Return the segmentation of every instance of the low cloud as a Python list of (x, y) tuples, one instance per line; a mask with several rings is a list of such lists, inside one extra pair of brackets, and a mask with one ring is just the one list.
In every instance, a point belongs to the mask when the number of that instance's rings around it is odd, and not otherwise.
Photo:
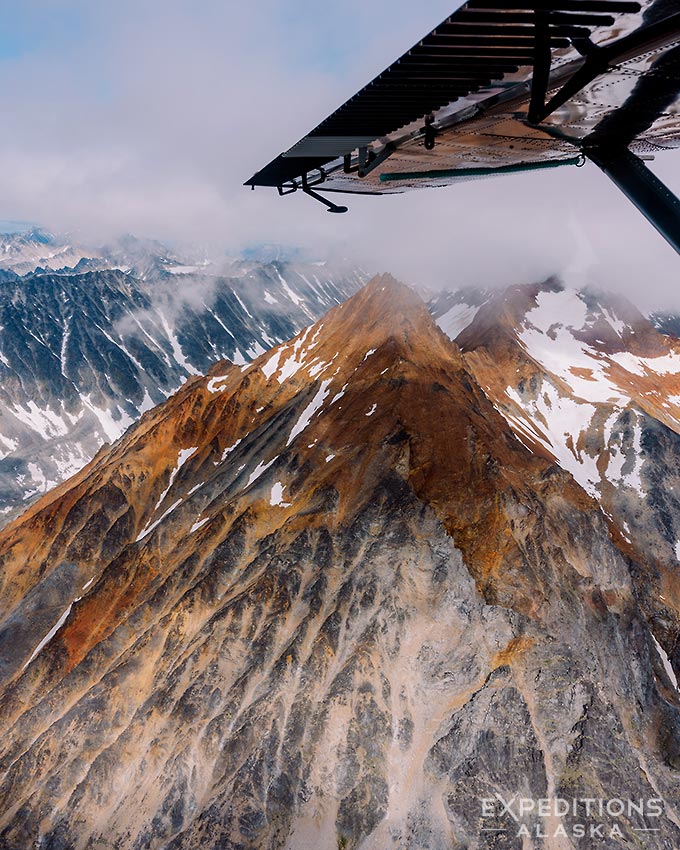
[[(313, 256), (350, 256), (371, 270), (389, 270), (411, 282), (432, 286), (508, 284), (533, 280), (555, 273), (576, 274), (625, 293), (644, 306), (680, 306), (677, 256), (594, 166), (463, 184), (459, 187), (381, 198), (349, 197), (350, 214), (332, 217), (306, 197), (279, 198), (272, 190), (247, 191), (242, 184), (253, 172), (290, 145), (451, 11), (451, 1), (432, 0), (426, 12), (406, 0), (376, 0), (371, 5), (353, 0), (327, 8), (306, 0), (239, 4), (210, 0), (195, 5), (181, 0), (122, 0), (114, 5), (80, 0), (26, 0), (21, 11), (24, 41), (20, 49), (0, 52), (5, 102), (0, 149), (2, 180), (0, 218), (33, 220), (57, 230), (77, 230), (90, 239), (106, 240), (126, 231), (170, 241), (191, 241), (234, 252), (257, 242), (297, 245)], [(680, 155), (670, 152), (652, 166), (675, 188), (680, 190)], [(30, 22), (37, 30), (59, 25), (58, 37), (32, 40)], [(11, 14), (4, 31), (13, 29)]]

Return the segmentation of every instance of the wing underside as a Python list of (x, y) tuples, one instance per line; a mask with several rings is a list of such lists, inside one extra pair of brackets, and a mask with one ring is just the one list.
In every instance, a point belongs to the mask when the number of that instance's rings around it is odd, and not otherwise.
[(247, 181), (247, 185), (277, 187), (281, 193), (318, 186), (324, 191), (379, 194), (448, 185), (464, 180), (578, 163), (590, 151), (622, 146), (637, 154), (650, 154), (680, 145), (680, 10), (676, 0), (471, 0), (299, 141)]

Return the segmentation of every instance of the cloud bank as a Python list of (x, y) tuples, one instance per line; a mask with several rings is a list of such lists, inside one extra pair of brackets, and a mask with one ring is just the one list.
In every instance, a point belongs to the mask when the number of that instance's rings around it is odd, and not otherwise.
[[(404, 0), (380, 0), (319, 5), (308, 0), (261, 0), (247, 4), (210, 0), (121, 0), (114, 4), (69, 0), (24, 0), (9, 11), (0, 40), (0, 68), (6, 97), (0, 147), (0, 218), (33, 220), (56, 230), (77, 230), (89, 238), (109, 239), (125, 231), (165, 240), (191, 240), (237, 252), (252, 243), (269, 242), (300, 246), (318, 257), (335, 254), (351, 257), (371, 269), (387, 269), (410, 281), (432, 286), (514, 284), (560, 272), (625, 292), (644, 306), (680, 306), (679, 258), (595, 167), (568, 168), (398, 196), (349, 198), (350, 214), (331, 217), (309, 199), (298, 195), (282, 199), (264, 188), (251, 193), (241, 185), (258, 168), (295, 141), (454, 9), (451, 0), (431, 0), (426, 10)], [(652, 166), (676, 191), (680, 190), (680, 155), (670, 152)]]

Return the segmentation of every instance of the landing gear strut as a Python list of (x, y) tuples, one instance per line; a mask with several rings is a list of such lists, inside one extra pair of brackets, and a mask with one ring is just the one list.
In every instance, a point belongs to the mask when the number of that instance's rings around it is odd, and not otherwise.
[(328, 212), (340, 214), (348, 211), (348, 207), (334, 204), (334, 203), (308, 187), (303, 187), (302, 191), (306, 194), (328, 207)]
[(324, 182), (327, 177), (323, 169), (319, 169), (321, 176), (312, 183), (310, 183), (306, 174), (301, 177), (301, 186), (294, 181), (290, 187), (286, 188), (282, 186), (277, 187), (280, 196), (291, 194), (301, 189), (303, 193), (311, 197), (326, 206), (328, 212), (338, 214), (347, 212), (348, 208), (345, 206), (337, 205), (321, 195), (312, 188)]

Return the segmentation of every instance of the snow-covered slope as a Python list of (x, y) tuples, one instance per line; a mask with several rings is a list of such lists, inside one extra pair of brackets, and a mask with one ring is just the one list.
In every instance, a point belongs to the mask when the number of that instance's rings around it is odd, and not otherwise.
[[(649, 565), (650, 570), (637, 589), (648, 614), (671, 630), (666, 600), (680, 600), (680, 585), (676, 579), (680, 568), (680, 340), (656, 327), (625, 299), (609, 294), (563, 288), (556, 280), (539, 285), (514, 287), (494, 296), (456, 338), (470, 370), (521, 441), (531, 452), (553, 460), (570, 473), (611, 519), (614, 535), (622, 535), (625, 544)], [(680, 640), (674, 630), (669, 638), (680, 661)]]
[[(680, 342), (656, 332), (651, 323), (628, 303), (610, 296), (570, 290), (551, 283), (537, 287), (521, 287), (496, 296), (457, 338), (476, 368), (487, 373), (489, 391), (519, 437), (533, 449), (538, 445), (557, 459), (591, 495), (600, 496), (607, 482), (642, 492), (640, 469), (642, 463), (640, 430), (643, 416), (651, 416), (675, 432), (680, 432)], [(492, 343), (487, 327), (496, 319), (498, 340)], [(493, 365), (481, 354), (493, 350), (499, 355)], [(514, 338), (515, 346), (506, 344)]]
[(142, 254), (133, 243), (127, 257), (139, 264), (144, 257), (150, 259), (145, 280), (119, 269), (58, 273), (39, 271), (20, 278), (8, 271), (0, 283), (0, 521), (83, 466), (105, 442), (115, 440), (140, 414), (163, 401), (191, 375), (204, 374), (215, 362), (226, 357), (240, 366), (292, 335), (357, 290), (364, 278), (358, 270), (323, 265), (241, 262), (232, 265), (229, 277), (167, 263), (173, 273), (159, 272), (160, 255)]
[(443, 290), (427, 300), (430, 311), (440, 328), (453, 340), (472, 322), (481, 306), (489, 300), (490, 296), (489, 291), (468, 287), (455, 290)]

